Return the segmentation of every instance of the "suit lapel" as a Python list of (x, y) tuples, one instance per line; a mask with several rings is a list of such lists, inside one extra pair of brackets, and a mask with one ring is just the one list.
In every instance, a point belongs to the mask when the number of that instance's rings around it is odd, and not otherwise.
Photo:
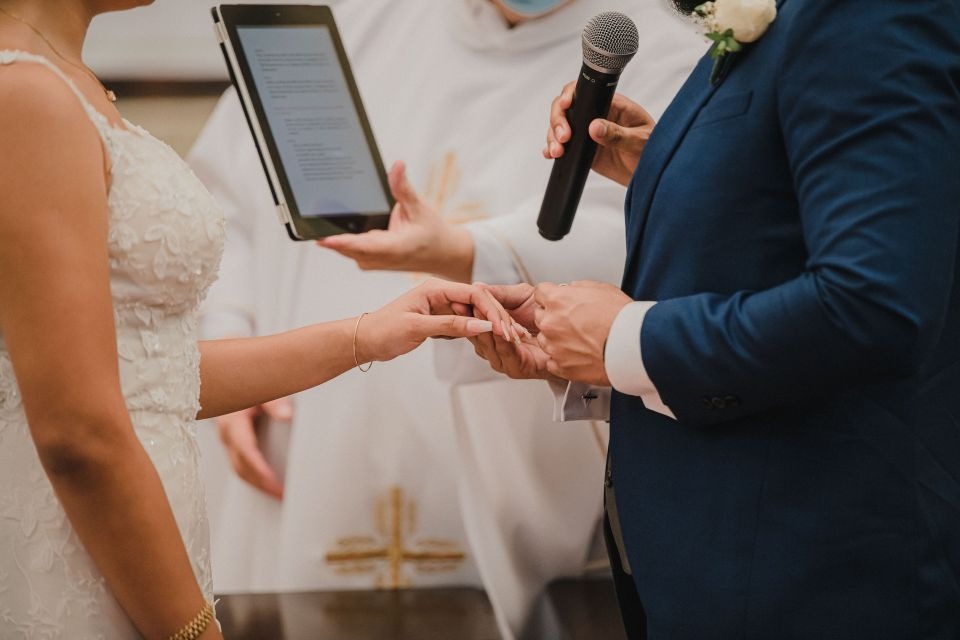
[(627, 231), (628, 251), (624, 279), (625, 285), (632, 280), (646, 221), (656, 188), (667, 165), (697, 115), (719, 86), (709, 83), (713, 60), (705, 56), (697, 66), (658, 124), (642, 156), (631, 186), (631, 196), (627, 214)]
[[(694, 70), (657, 125), (655, 132), (645, 149), (628, 194), (626, 227), (628, 248), (623, 281), (624, 289), (629, 292), (634, 283), (642, 238), (652, 201), (664, 171), (697, 116), (722, 83), (727, 74), (723, 74), (720, 81), (715, 84), (709, 82), (714, 61), (708, 56), (704, 56)], [(778, 12), (788, 0), (778, 0)], [(735, 61), (731, 60), (731, 68)]]

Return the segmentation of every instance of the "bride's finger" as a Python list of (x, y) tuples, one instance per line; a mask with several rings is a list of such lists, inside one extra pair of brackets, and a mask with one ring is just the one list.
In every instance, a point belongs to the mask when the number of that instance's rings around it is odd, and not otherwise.
[(532, 338), (533, 334), (524, 326), (518, 322), (513, 321), (512, 326), (520, 335), (521, 340)]
[(500, 315), (504, 328), (503, 337), (518, 344), (520, 343), (520, 335), (516, 328), (512, 317), (488, 290), (484, 290), (484, 292), (491, 302), (498, 307)]
[(492, 322), (494, 332), (500, 335), (507, 336), (509, 330), (505, 324), (505, 319), (508, 315), (501, 305), (493, 298), (484, 294), (480, 288), (467, 284), (436, 280), (428, 282), (425, 286), (431, 313), (442, 307), (448, 307), (454, 304), (471, 305), (474, 309), (474, 315)]
[(487, 320), (482, 320), (461, 316), (452, 315), (440, 316), (418, 314), (413, 316), (412, 329), (418, 338), (438, 338), (447, 337), (451, 338), (472, 337), (493, 331), (493, 323)]

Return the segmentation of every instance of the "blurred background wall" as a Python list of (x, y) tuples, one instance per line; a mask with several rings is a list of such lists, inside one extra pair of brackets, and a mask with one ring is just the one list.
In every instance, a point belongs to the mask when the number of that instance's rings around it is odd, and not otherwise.
[(151, 6), (100, 16), (94, 21), (84, 52), (85, 59), (106, 84), (118, 94), (118, 108), (126, 118), (144, 127), (183, 154), (187, 152), (213, 108), (217, 97), (226, 86), (226, 71), (212, 31), (208, 2), (194, 0), (160, 0)]
[(90, 32), (84, 54), (89, 65), (105, 78), (126, 80), (179, 81), (205, 81), (226, 79), (224, 64), (213, 35), (210, 7), (215, 3), (201, 0), (158, 0), (151, 5), (127, 11), (105, 14), (96, 18)]
[[(102, 15), (94, 20), (84, 51), (85, 61), (118, 96), (118, 106), (126, 118), (144, 127), (183, 154), (187, 152), (227, 84), (226, 68), (214, 36), (210, 11), (213, 0), (157, 0), (151, 5), (127, 11)], [(322, 4), (334, 5), (345, 0), (333, 0)], [(279, 3), (275, 0), (261, 0), (260, 4)]]

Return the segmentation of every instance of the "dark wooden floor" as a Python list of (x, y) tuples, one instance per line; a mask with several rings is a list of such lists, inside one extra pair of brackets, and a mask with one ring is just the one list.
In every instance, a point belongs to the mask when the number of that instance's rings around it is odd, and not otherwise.
[(622, 625), (612, 581), (607, 579), (587, 579), (583, 580), (562, 580), (549, 585), (534, 611), (520, 640), (627, 640)]
[(500, 640), (490, 602), (482, 591), (469, 589), (421, 589), (416, 590), (381, 591), (321, 592), (281, 594), (235, 595), (223, 597), (217, 606), (218, 618), (222, 624), (225, 638), (235, 640)]
[[(419, 589), (421, 590), (321, 592), (223, 596), (216, 608), (227, 640), (500, 640), (491, 604), (482, 591), (471, 589)], [(537, 604), (522, 635), (522, 640), (625, 640), (611, 582), (605, 579), (561, 580), (549, 586)]]

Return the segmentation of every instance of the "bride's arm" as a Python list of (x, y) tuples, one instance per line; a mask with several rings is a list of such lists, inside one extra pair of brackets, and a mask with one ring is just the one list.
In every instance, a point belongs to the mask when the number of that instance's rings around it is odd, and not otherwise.
[[(409, 352), (431, 337), (460, 337), (473, 336), (492, 330), (500, 335), (513, 330), (508, 315), (487, 292), (469, 285), (438, 280), (430, 280), (384, 307), (361, 318), (356, 318), (316, 325), (271, 336), (201, 342), (201, 418), (222, 415), (314, 387), (343, 373), (359, 363), (389, 360)], [(492, 322), (479, 321), (463, 315), (447, 315), (456, 309), (464, 313), (468, 305), (477, 309), (479, 315), (491, 318)]]
[[(22, 396), (22, 402), (39, 458), (70, 521), (110, 589), (142, 635), (149, 639), (168, 637), (193, 618), (205, 604), (158, 475), (133, 430), (121, 391), (108, 269), (106, 191), (102, 143), (80, 105), (60, 79), (29, 64), (0, 67), (0, 228), (0, 324)], [(220, 638), (213, 624), (202, 638)]]

